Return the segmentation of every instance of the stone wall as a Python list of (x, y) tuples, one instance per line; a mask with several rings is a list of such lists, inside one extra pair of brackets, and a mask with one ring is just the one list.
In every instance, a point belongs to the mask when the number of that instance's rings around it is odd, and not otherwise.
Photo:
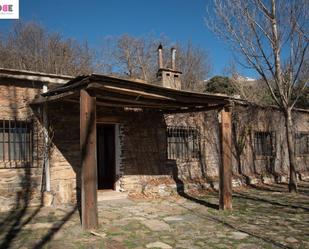
[(119, 179), (121, 189), (128, 192), (135, 192), (145, 193), (147, 186), (152, 186), (154, 182), (158, 181), (165, 182), (168, 177), (166, 174), (166, 126), (162, 115), (160, 114), (148, 112), (149, 113), (131, 113), (127, 114), (122, 125), (122, 147), (121, 159), (123, 168), (122, 174)]
[(218, 177), (218, 166), (220, 163), (220, 150), (219, 129), (218, 116), (216, 111), (212, 111), (204, 113), (178, 114), (174, 115), (165, 115), (166, 123), (169, 126), (189, 126), (194, 127), (199, 130), (200, 134), (200, 143), (201, 153), (200, 158), (196, 159), (183, 160), (177, 159), (176, 161), (178, 172), (178, 177), (183, 180), (187, 182), (191, 182), (198, 181), (202, 179), (212, 179)]
[[(213, 187), (217, 188), (218, 168), (220, 161), (220, 156), (219, 129), (216, 112), (210, 112), (206, 113), (202, 113), (169, 115), (165, 115), (164, 120), (159, 116), (155, 120), (152, 115), (149, 122), (147, 122), (147, 116), (141, 116), (140, 126), (130, 127), (135, 130), (132, 134), (129, 127), (126, 137), (131, 145), (123, 144), (124, 148), (134, 148), (138, 149), (143, 147), (144, 152), (148, 147), (150, 153), (140, 154), (139, 159), (144, 167), (143, 171), (139, 170), (135, 165), (134, 171), (126, 171), (122, 179), (122, 189), (131, 193), (140, 193), (147, 196), (156, 195), (163, 196), (185, 190), (200, 189), (204, 189)], [(201, 136), (201, 153), (200, 158), (187, 160), (168, 160), (166, 152), (167, 141), (166, 134), (166, 125), (179, 126), (190, 126), (198, 128)], [(153, 159), (153, 154), (161, 151), (160, 165), (156, 166), (159, 174), (147, 166)], [(150, 139), (146, 139), (141, 136), (131, 141), (130, 137), (134, 138), (135, 134), (142, 128)], [(132, 164), (128, 161), (125, 166), (130, 168)], [(132, 155), (136, 155), (136, 151), (131, 151)]]
[(56, 205), (62, 203), (75, 203), (78, 198), (80, 186), (80, 141), (79, 108), (79, 104), (66, 102), (57, 102), (55, 103), (49, 103), (47, 107), (49, 120), (50, 134), (52, 145), (50, 149), (50, 163), (51, 185), (51, 190), (54, 197), (53, 204)]
[[(234, 147), (233, 170), (235, 174), (256, 175), (260, 177), (269, 176), (275, 179), (289, 174), (289, 166), (285, 127), (285, 122), (282, 113), (273, 108), (266, 108), (246, 107), (239, 105), (234, 107), (233, 119), (238, 127), (233, 132), (234, 137), (233, 142)], [(272, 157), (255, 155), (254, 150), (254, 132), (257, 131), (273, 132), (274, 138), (274, 156)], [(298, 111), (293, 112), (294, 130), (296, 132), (309, 132), (309, 113)], [(239, 167), (239, 160), (236, 160), (237, 156), (236, 149), (236, 141), (235, 137), (239, 137), (240, 131), (244, 129), (248, 129), (248, 133), (245, 140), (245, 146), (243, 151), (240, 156), (240, 170)], [(309, 155), (304, 156), (297, 156), (297, 171), (301, 174), (305, 174), (309, 171), (309, 167), (308, 163)]]
[(38, 108), (29, 108), (29, 102), (33, 100), (35, 96), (41, 92), (42, 85), (34, 82), (26, 82), (18, 80), (5, 79), (1, 79), (0, 84), (0, 120), (16, 120), (21, 121), (32, 120), (32, 126), (33, 152), (31, 165), (25, 165), (25, 162), (19, 161), (4, 161), (0, 159), (0, 211), (9, 209), (13, 207), (21, 207), (29, 205), (35, 205), (41, 203), (42, 172), (42, 167), (43, 163), (42, 150), (43, 146), (42, 141), (42, 131), (39, 118), (41, 116)]
[(126, 114), (126, 118), (124, 120), (122, 128), (123, 143), (122, 148), (122, 162), (124, 166), (124, 175), (159, 175), (164, 174), (164, 166), (166, 163), (166, 126), (162, 115), (155, 113), (142, 113), (134, 113)]
[[(283, 179), (287, 179), (289, 172), (288, 166), (289, 164), (288, 159), (284, 118), (281, 112), (274, 108), (258, 108), (255, 106), (250, 107), (241, 105), (234, 105), (232, 117), (234, 123), (233, 127), (232, 152), (233, 155), (232, 162), (234, 181), (235, 186), (245, 183), (246, 179), (242, 177), (247, 176), (251, 179), (257, 179), (261, 181), (273, 181)], [(217, 184), (221, 153), (220, 154), (219, 126), (218, 111), (211, 111), (213, 112), (170, 115), (166, 116), (166, 121), (167, 125), (190, 126), (195, 127), (200, 130), (202, 135), (201, 142), (201, 158), (198, 160), (190, 160), (186, 161), (180, 160), (176, 160), (178, 176), (184, 183), (201, 182), (208, 182), (213, 186)], [(274, 157), (256, 156), (254, 152), (254, 131), (267, 131), (274, 132), (275, 136), (275, 153)], [(294, 111), (293, 115), (295, 132), (309, 132), (309, 113), (304, 111)], [(300, 176), (307, 176), (309, 171), (309, 155), (297, 156), (298, 165), (297, 170)], [(240, 170), (236, 149), (241, 134), (246, 128), (245, 145), (240, 157)]]
[[(121, 147), (118, 169), (116, 166), (117, 173), (116, 178), (120, 190), (130, 192), (136, 190), (135, 185), (131, 183), (136, 181), (136, 175), (143, 176), (154, 176), (163, 175), (166, 162), (166, 141), (165, 137), (166, 127), (162, 114), (148, 112), (124, 111), (118, 109), (97, 107), (97, 120), (101, 123), (119, 123), (119, 136)], [(80, 184), (80, 169), (79, 124), (79, 105), (72, 103), (48, 103), (49, 122), (51, 132), (52, 146), (50, 152), (51, 188), (54, 197), (53, 204), (66, 203), (74, 203), (79, 196)]]

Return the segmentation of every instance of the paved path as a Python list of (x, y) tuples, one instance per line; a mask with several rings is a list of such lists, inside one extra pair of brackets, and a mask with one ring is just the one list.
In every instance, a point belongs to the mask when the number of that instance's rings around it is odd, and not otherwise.
[(99, 211), (100, 227), (92, 234), (81, 230), (78, 211), (70, 206), (61, 209), (47, 208), (27, 208), (9, 213), (0, 213), (0, 248), (19, 248), (23, 249), (42, 248), (68, 249), (73, 248), (106, 248), (111, 249), (134, 248), (138, 249), (147, 248), (191, 248), (237, 248), (241, 249), (270, 248), (309, 248), (309, 182), (301, 182), (300, 193), (296, 194), (288, 194), (286, 185), (269, 185), (255, 186), (234, 192), (233, 205), (235, 209), (231, 212), (223, 212), (215, 209), (218, 203), (217, 193), (210, 193), (198, 197), (190, 196), (151, 200), (123, 200), (105, 201), (99, 203)]

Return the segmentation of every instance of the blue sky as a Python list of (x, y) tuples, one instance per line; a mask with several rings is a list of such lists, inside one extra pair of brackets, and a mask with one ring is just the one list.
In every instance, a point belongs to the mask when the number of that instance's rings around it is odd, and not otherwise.
[[(136, 36), (142, 36), (151, 33), (157, 36), (163, 35), (168, 37), (173, 42), (186, 42), (190, 40), (194, 44), (208, 51), (213, 65), (212, 75), (218, 74), (222, 74), (224, 68), (229, 62), (232, 56), (227, 46), (217, 39), (205, 26), (204, 19), (207, 18), (206, 6), (211, 0), (111, 0), (91, 0), (87, 1), (55, 0), (51, 1), (35, 0), (20, 0), (20, 20), (27, 21), (33, 20), (38, 22), (49, 30), (59, 32), (65, 37), (70, 37), (80, 41), (88, 41), (91, 47), (99, 47), (105, 36), (115, 36), (127, 33)], [(0, 20), (0, 29), (4, 31), (8, 30), (13, 21), (9, 20)], [(255, 76), (254, 72), (246, 70), (240, 67), (239, 70), (245, 76)]]

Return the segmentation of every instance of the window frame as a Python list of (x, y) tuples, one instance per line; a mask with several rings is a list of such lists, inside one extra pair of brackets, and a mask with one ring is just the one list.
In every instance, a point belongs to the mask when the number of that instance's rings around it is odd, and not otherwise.
[(0, 122), (0, 168), (15, 167), (22, 167), (31, 165), (33, 158), (33, 121), (28, 119), (24, 120), (8, 119), (1, 119)]
[[(309, 156), (309, 132), (303, 131), (299, 131), (295, 133), (295, 138), (293, 139), (295, 139), (294, 143), (295, 145), (294, 150), (295, 148), (295, 155), (300, 157), (303, 156)], [(298, 146), (301, 143), (298, 143), (299, 138), (300, 140), (299, 136), (303, 136), (301, 135), (305, 136), (307, 141), (304, 143), (307, 143), (307, 145), (304, 153), (302, 150), (300, 153)]]
[(201, 154), (201, 134), (198, 127), (188, 126), (167, 126), (166, 132), (167, 148), (167, 160), (193, 161), (199, 161)]
[[(263, 158), (275, 157), (276, 143), (276, 132), (274, 131), (267, 131), (256, 130), (253, 134), (253, 145), (254, 154), (256, 159)], [(258, 142), (259, 139), (266, 139), (266, 141), (264, 141)], [(267, 138), (269, 136), (270, 136), (270, 140), (268, 143)], [(265, 145), (269, 147), (270, 148), (264, 148)]]

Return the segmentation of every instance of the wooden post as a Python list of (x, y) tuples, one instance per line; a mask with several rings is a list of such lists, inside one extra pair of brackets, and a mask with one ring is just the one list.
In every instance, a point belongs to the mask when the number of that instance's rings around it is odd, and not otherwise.
[(98, 226), (97, 196), (97, 174), (96, 145), (96, 101), (95, 97), (91, 97), (86, 90), (80, 90), (80, 135), (81, 157), (81, 196), (82, 222), (82, 226), (84, 230), (96, 229)]
[(231, 125), (232, 127), (231, 118), (231, 107), (224, 107), (221, 113), (221, 146), (222, 162), (219, 169), (219, 208), (223, 210), (232, 210), (232, 167), (231, 134)]

